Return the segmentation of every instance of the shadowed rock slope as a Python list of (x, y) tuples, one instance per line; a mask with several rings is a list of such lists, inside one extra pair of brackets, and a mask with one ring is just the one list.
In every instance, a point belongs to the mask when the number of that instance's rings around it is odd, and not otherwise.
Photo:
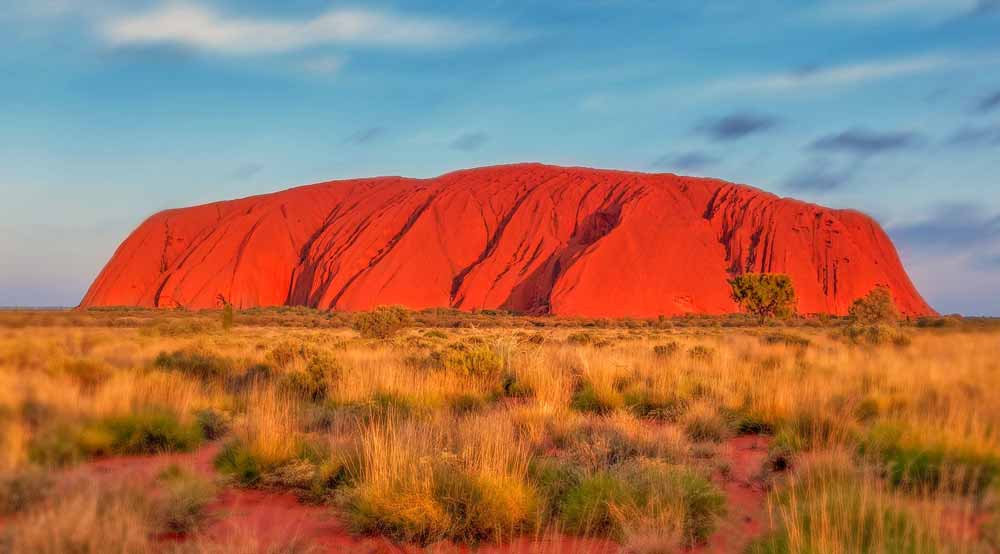
[(845, 314), (851, 302), (877, 285), (889, 286), (902, 313), (915, 316), (934, 313), (911, 284), (888, 236), (870, 217), (852, 210), (833, 210), (719, 180), (530, 164), (467, 169), (430, 179), (387, 177), (327, 182), (264, 195), (160, 212), (149, 218), (125, 240), (92, 285), (81, 306), (216, 307), (220, 295), (238, 307), (298, 305), (341, 310), (365, 310), (377, 305), (400, 304), (413, 308), (506, 309), (522, 312), (614, 317), (736, 312), (726, 279), (741, 272), (781, 272), (792, 276), (801, 313)]

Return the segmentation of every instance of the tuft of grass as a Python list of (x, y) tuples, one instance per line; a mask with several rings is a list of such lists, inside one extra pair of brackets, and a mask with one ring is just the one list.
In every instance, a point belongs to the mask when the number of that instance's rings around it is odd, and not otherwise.
[(90, 483), (69, 491), (56, 502), (46, 503), (20, 517), (18, 522), (7, 530), (3, 552), (11, 554), (142, 554), (156, 550), (151, 539), (156, 528), (152, 525), (151, 504), (148, 497), (131, 488), (120, 486), (106, 488)]
[(567, 530), (579, 534), (597, 534), (623, 540), (627, 537), (649, 536), (649, 530), (658, 529), (660, 536), (682, 537), (682, 542), (689, 546), (705, 541), (714, 529), (720, 516), (725, 513), (725, 497), (708, 479), (686, 468), (650, 461), (638, 461), (610, 471), (599, 472), (581, 480), (579, 484), (567, 493), (560, 509), (560, 520)]
[(204, 380), (223, 378), (232, 373), (234, 369), (234, 365), (231, 359), (216, 355), (201, 349), (188, 348), (171, 352), (162, 352), (154, 359), (154, 365), (159, 368), (167, 370), (177, 371), (189, 376)]
[(369, 312), (355, 314), (352, 326), (363, 338), (388, 339), (412, 324), (412, 317), (409, 311), (400, 306), (380, 306)]
[[(147, 410), (128, 415), (112, 417), (84, 429), (81, 439), (85, 450), (93, 454), (153, 454), (178, 451), (182, 452), (191, 451), (201, 443), (203, 437), (200, 426), (196, 423), (181, 423), (177, 416), (167, 411), (155, 410)], [(107, 448), (104, 446), (107, 439)]]
[(216, 497), (216, 488), (211, 481), (179, 466), (171, 465), (158, 476), (158, 481), (162, 489), (162, 495), (158, 500), (154, 516), (160, 527), (168, 532), (186, 534), (197, 530), (204, 522), (207, 516), (206, 507)]
[(37, 467), (29, 467), (0, 474), (0, 516), (10, 515), (20, 513), (41, 502), (48, 495), (52, 488), (53, 482), (51, 475), (47, 472)]
[(890, 422), (880, 422), (871, 427), (860, 443), (860, 451), (864, 454), (872, 454), (882, 462), (888, 482), (893, 486), (916, 491), (946, 491), (983, 496), (1000, 476), (1000, 456), (992, 452), (982, 452), (960, 447), (948, 447), (943, 444), (933, 442), (933, 438), (919, 438), (907, 432), (904, 426)]
[(262, 474), (262, 464), (241, 442), (234, 440), (224, 445), (214, 460), (214, 465), (221, 473), (231, 476), (239, 483), (245, 486), (252, 486), (258, 483)]
[(48, 466), (66, 466), (94, 456), (152, 454), (168, 452), (187, 452), (197, 447), (203, 440), (202, 430), (197, 422), (182, 423), (176, 415), (169, 411), (149, 408), (131, 414), (114, 416), (78, 424), (57, 423), (36, 434), (29, 446), (29, 456), (33, 462)]
[(681, 418), (680, 422), (688, 436), (695, 442), (711, 442), (720, 443), (731, 434), (731, 427), (730, 423), (717, 407), (706, 402), (702, 401), (690, 406)]
[(859, 472), (848, 454), (834, 451), (810, 456), (790, 484), (772, 496), (771, 502), (778, 517), (779, 530), (749, 545), (748, 554), (788, 554), (797, 553), (928, 554), (947, 551), (935, 526), (921, 520), (908, 505), (905, 499), (887, 492), (881, 482)]
[(624, 400), (619, 392), (610, 387), (600, 386), (585, 380), (578, 388), (572, 398), (570, 405), (575, 410), (586, 413), (601, 414), (608, 414), (624, 405)]

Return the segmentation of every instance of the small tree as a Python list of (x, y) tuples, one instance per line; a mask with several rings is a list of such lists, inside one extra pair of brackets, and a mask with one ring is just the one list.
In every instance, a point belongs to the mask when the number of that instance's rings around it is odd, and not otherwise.
[(354, 315), (353, 328), (366, 338), (389, 338), (402, 329), (412, 324), (410, 313), (406, 308), (399, 306), (380, 306), (369, 312), (362, 312)]
[(785, 318), (789, 317), (795, 313), (796, 297), (790, 276), (783, 274), (759, 274), (747, 273), (728, 280), (732, 290), (732, 298), (747, 313), (758, 317), (762, 324), (769, 317)]
[(234, 309), (232, 305), (223, 295), (219, 294), (217, 297), (218, 302), (222, 304), (222, 326), (223, 330), (228, 332), (234, 326)]
[(853, 323), (865, 325), (887, 324), (892, 326), (898, 322), (900, 315), (896, 308), (891, 291), (885, 285), (878, 285), (863, 297), (856, 299), (852, 304), (849, 310), (849, 315)]

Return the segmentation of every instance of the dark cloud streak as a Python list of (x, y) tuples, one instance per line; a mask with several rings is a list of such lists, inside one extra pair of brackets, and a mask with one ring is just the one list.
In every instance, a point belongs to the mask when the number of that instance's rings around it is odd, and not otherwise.
[(904, 225), (891, 227), (889, 232), (893, 239), (903, 245), (923, 250), (944, 251), (953, 251), (975, 247), (984, 244), (1000, 241), (1000, 215), (989, 215), (977, 206), (969, 204), (958, 204), (941, 208), (930, 217), (924, 220)]
[(713, 141), (718, 142), (737, 140), (773, 129), (779, 124), (779, 120), (772, 116), (746, 112), (744, 113), (735, 113), (716, 119), (705, 121), (697, 126), (694, 131), (705, 136)]
[(838, 189), (849, 183), (853, 177), (856, 170), (856, 163), (843, 167), (837, 167), (828, 159), (814, 159), (794, 173), (785, 181), (784, 187), (796, 191), (825, 192)]
[(371, 127), (366, 129), (360, 130), (354, 133), (347, 138), (345, 142), (357, 145), (367, 144), (380, 138), (385, 134), (385, 129), (382, 127)]
[(489, 141), (489, 135), (484, 132), (479, 131), (475, 132), (469, 132), (461, 135), (451, 142), (450, 146), (455, 149), (469, 152), (479, 150), (485, 143)]
[(948, 140), (948, 144), (955, 146), (970, 147), (993, 146), (1000, 146), (1000, 124), (984, 126), (968, 126), (961, 128), (953, 135)]
[(686, 153), (664, 155), (653, 162), (652, 167), (672, 170), (693, 171), (704, 169), (718, 165), (722, 160), (705, 152), (697, 151), (684, 152)]
[(981, 113), (987, 113), (992, 111), (1000, 106), (1000, 90), (997, 90), (983, 98), (976, 104), (975, 111)]
[(907, 131), (883, 132), (877, 132), (856, 128), (819, 138), (810, 145), (810, 149), (815, 151), (838, 152), (853, 154), (862, 157), (866, 157), (894, 151), (912, 149), (920, 146), (923, 142), (922, 137), (916, 133)]

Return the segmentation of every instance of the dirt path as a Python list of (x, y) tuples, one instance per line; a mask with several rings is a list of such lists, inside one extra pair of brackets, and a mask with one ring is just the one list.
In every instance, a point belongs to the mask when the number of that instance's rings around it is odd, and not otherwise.
[(727, 513), (708, 543), (688, 550), (692, 553), (705, 554), (741, 554), (752, 541), (767, 532), (769, 526), (765, 503), (766, 493), (763, 484), (758, 477), (772, 438), (763, 436), (741, 436), (728, 440), (723, 454), (731, 466), (729, 476), (717, 475), (713, 479), (721, 486), (727, 497)]

